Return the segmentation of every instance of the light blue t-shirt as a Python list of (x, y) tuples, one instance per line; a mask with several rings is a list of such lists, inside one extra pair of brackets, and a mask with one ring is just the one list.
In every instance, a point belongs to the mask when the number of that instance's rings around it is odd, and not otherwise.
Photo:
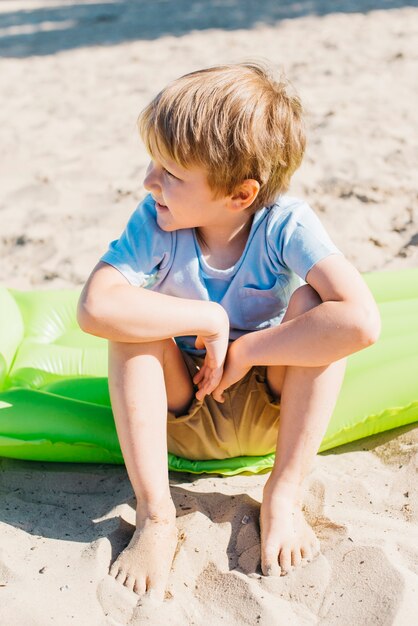
[[(250, 232), (243, 253), (234, 266), (223, 270), (210, 267), (203, 257), (194, 229), (181, 229), (171, 232), (165, 232), (158, 226), (154, 199), (149, 194), (137, 207), (120, 238), (112, 242), (101, 260), (113, 266), (121, 272), (132, 285), (149, 289), (165, 294), (183, 298), (217, 301), (226, 309), (230, 322), (230, 341), (246, 333), (278, 325), (283, 317), (292, 294), (304, 281), (309, 270), (318, 262), (331, 254), (341, 254), (329, 237), (316, 215), (305, 202), (283, 195), (272, 205), (258, 210), (254, 215)], [(198, 354), (204, 353), (194, 347), (195, 337), (191, 336), (176, 337), (177, 344), (184, 350)]]

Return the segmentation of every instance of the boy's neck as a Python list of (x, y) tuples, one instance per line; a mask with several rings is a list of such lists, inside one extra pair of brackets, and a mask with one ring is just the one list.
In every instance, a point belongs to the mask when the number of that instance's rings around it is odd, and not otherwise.
[(195, 231), (204, 257), (210, 266), (216, 269), (227, 269), (235, 264), (239, 259), (245, 248), (252, 225), (254, 214), (239, 223), (225, 228), (196, 228)]

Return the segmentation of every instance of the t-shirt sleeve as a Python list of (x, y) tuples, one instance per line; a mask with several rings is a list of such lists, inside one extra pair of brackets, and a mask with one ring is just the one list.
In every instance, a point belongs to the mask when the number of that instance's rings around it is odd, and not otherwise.
[(100, 260), (111, 265), (120, 271), (132, 285), (142, 287), (151, 287), (160, 277), (169, 264), (172, 255), (173, 239), (173, 234), (160, 229), (157, 223), (155, 204), (151, 196), (147, 196), (144, 201), (140, 203), (130, 218), (125, 229), (119, 238), (110, 243), (108, 251), (102, 256)]
[(309, 205), (303, 202), (294, 200), (286, 202), (285, 206), (275, 205), (272, 210), (268, 228), (268, 246), (276, 261), (280, 266), (288, 268), (305, 280), (310, 269), (317, 263), (331, 254), (342, 254), (333, 242), (319, 219)]

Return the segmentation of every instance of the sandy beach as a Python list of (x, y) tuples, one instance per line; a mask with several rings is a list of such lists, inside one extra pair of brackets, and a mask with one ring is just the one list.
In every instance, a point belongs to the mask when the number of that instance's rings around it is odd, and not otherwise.
[[(0, 132), (2, 151), (0, 206), (0, 284), (17, 289), (80, 288), (111, 240), (117, 238), (144, 193), (142, 182), (148, 158), (135, 130), (137, 114), (170, 79), (203, 66), (256, 59), (285, 71), (302, 98), (307, 112), (308, 146), (305, 162), (294, 178), (290, 193), (308, 200), (345, 256), (362, 272), (418, 267), (418, 70), (418, 2), (374, 1), (265, 2), (208, 0), (91, 2), (56, 0), (4, 0), (0, 5)], [(135, 513), (132, 490), (124, 466), (26, 462), (0, 458), (0, 626), (119, 626), (153, 625), (194, 626), (351, 625), (407, 626), (415, 624), (418, 587), (418, 496), (416, 491), (418, 430), (405, 427), (319, 455), (306, 482), (305, 514), (321, 540), (321, 554), (315, 561), (283, 578), (261, 576), (258, 513), (266, 475), (225, 477), (170, 473), (170, 482), (183, 541), (174, 561), (164, 605), (158, 607), (138, 605), (138, 597), (106, 575), (110, 564), (132, 536)]]

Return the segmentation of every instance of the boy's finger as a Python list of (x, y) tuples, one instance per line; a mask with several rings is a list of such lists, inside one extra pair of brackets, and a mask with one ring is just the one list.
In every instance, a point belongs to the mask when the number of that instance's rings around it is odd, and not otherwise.
[(213, 384), (209, 375), (208, 376), (203, 382), (200, 387), (199, 391), (197, 392), (196, 397), (199, 399), (203, 399), (205, 395), (210, 395), (215, 388), (216, 388), (216, 384)]
[(196, 392), (195, 396), (197, 400), (203, 400), (206, 394), (204, 392), (203, 388), (201, 388)]
[(197, 384), (203, 379), (204, 375), (204, 369), (202, 368), (194, 375), (193, 380), (194, 384)]
[(224, 388), (222, 388), (218, 386), (212, 393), (212, 396), (215, 400), (216, 401), (220, 403), (224, 403), (224, 395), (223, 397)]
[(209, 394), (210, 392), (210, 386), (208, 381), (204, 380), (201, 384), (196, 394), (196, 398), (199, 400), (203, 400), (205, 396)]

